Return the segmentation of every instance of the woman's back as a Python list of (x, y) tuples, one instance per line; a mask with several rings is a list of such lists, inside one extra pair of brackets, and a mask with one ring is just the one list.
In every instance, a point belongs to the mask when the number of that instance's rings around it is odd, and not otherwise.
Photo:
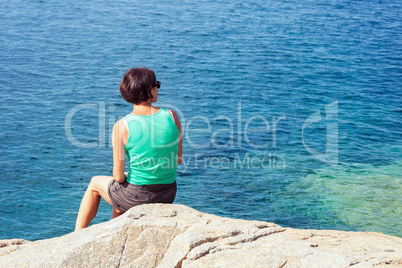
[[(117, 217), (134, 206), (151, 203), (173, 203), (177, 192), (176, 175), (177, 166), (182, 160), (182, 130), (180, 121), (175, 111), (155, 107), (151, 104), (158, 100), (158, 93), (161, 83), (157, 80), (154, 72), (146, 68), (132, 68), (127, 70), (120, 84), (120, 93), (126, 101), (133, 104), (133, 112), (129, 114), (114, 124), (112, 133), (113, 155), (113, 176), (94, 176), (91, 180), (82, 200), (76, 222), (76, 230), (88, 227), (98, 210), (101, 197), (113, 207), (112, 218)], [(129, 162), (129, 171), (126, 178), (124, 171), (125, 167), (125, 153)]]
[(129, 172), (127, 176), (127, 182), (138, 185), (165, 184), (173, 183), (176, 179), (177, 159), (179, 136), (180, 133), (169, 111), (161, 107), (156, 113), (149, 115), (143, 115), (129, 114), (123, 117), (129, 134), (127, 143), (125, 147), (129, 163)]

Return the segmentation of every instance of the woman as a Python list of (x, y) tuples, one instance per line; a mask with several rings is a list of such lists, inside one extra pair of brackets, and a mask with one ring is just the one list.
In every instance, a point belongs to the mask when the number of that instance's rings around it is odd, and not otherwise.
[[(101, 197), (113, 206), (112, 218), (119, 216), (133, 206), (149, 203), (173, 203), (177, 191), (176, 182), (176, 173), (177, 165), (181, 163), (182, 153), (182, 130), (176, 111), (156, 107), (151, 104), (157, 101), (160, 82), (156, 80), (155, 73), (151, 70), (144, 68), (132, 68), (126, 72), (120, 84), (120, 93), (125, 100), (133, 104), (133, 111), (114, 124), (112, 135), (113, 151), (113, 176), (97, 176), (93, 177), (82, 199), (76, 223), (76, 230), (88, 227), (97, 212)], [(126, 154), (129, 162), (129, 170), (126, 177), (124, 172), (125, 160)]]

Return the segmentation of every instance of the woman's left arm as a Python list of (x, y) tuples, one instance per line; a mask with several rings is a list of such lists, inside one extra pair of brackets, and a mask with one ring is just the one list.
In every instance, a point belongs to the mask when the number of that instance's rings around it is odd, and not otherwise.
[(125, 158), (125, 149), (124, 142), (126, 129), (123, 121), (119, 119), (115, 124), (113, 128), (112, 136), (113, 152), (113, 177), (117, 182), (122, 183), (126, 180), (126, 178), (124, 174)]

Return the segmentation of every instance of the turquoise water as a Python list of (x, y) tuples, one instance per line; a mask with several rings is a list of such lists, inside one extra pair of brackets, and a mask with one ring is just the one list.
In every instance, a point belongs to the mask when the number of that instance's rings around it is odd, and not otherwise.
[[(162, 82), (158, 105), (177, 110), (184, 127), (184, 164), (180, 166), (177, 179), (179, 190), (175, 203), (184, 204), (209, 213), (235, 218), (270, 221), (287, 227), (381, 232), (402, 237), (401, 220), (402, 145), (401, 140), (402, 60), (401, 2), (396, 0), (374, 1), (266, 1), (219, 2), (137, 1), (92, 2), (22, 1), (3, 2), (0, 11), (0, 138), (0, 203), (0, 239), (17, 237), (34, 240), (63, 235), (73, 231), (80, 200), (91, 177), (97, 175), (112, 175), (111, 127), (115, 121), (131, 111), (132, 107), (119, 96), (118, 85), (126, 69), (135, 66), (145, 66), (155, 70), (158, 80)], [(94, 223), (106, 221), (111, 217), (111, 207), (103, 202)]]

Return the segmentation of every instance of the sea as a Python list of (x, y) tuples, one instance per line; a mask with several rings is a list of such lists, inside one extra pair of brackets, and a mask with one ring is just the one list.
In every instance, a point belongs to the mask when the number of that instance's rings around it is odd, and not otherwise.
[[(111, 134), (114, 123), (132, 110), (132, 104), (125, 102), (119, 93), (119, 84), (126, 70), (133, 67), (146, 67), (154, 70), (161, 85), (156, 106), (175, 110), (179, 115), (183, 130), (183, 162), (177, 169), (178, 192), (174, 203), (224, 217), (273, 222), (284, 227), (377, 232), (402, 237), (402, 2), (398, 0), (297, 0), (191, 1), (137, 0), (96, 1), (15, 0), (1, 1), (0, 14), (0, 212), (0, 239), (23, 238), (31, 241), (65, 235), (73, 231), (81, 199), (91, 178), (97, 175), (112, 175), (112, 155)], [(113, 208), (103, 200), (93, 224), (109, 221)]]

